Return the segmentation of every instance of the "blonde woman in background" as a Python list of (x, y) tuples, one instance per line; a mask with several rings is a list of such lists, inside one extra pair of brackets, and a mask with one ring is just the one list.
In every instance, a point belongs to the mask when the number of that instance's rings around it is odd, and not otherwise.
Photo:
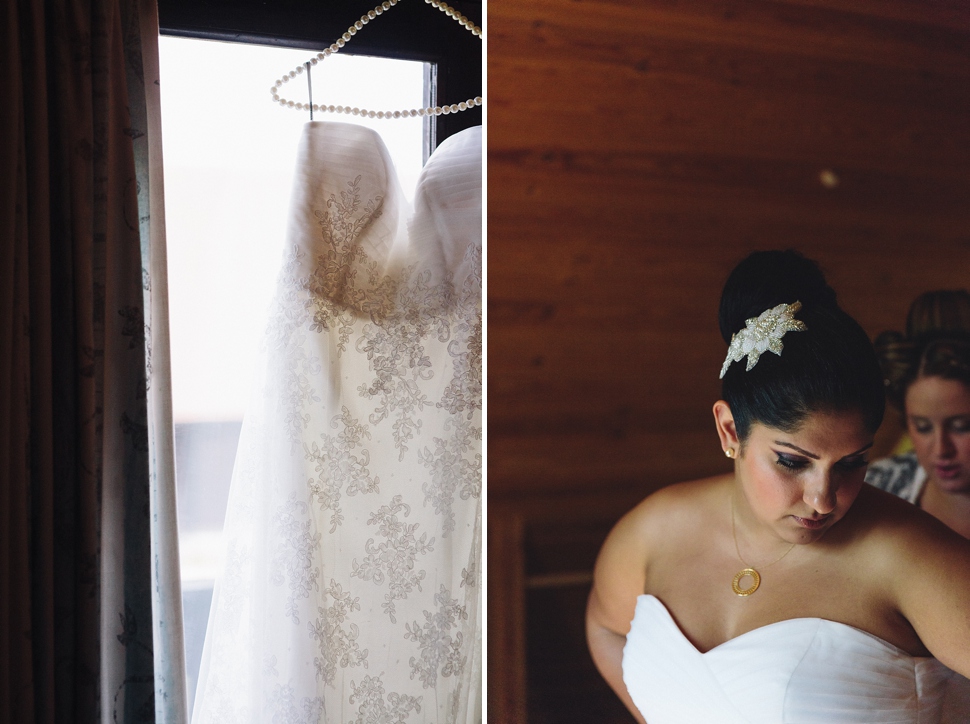
[(914, 503), (965, 537), (970, 538), (970, 292), (959, 290), (926, 292), (914, 301), (909, 311), (905, 334), (885, 331), (876, 340), (875, 346), (885, 378), (888, 400), (901, 414), (913, 448), (910, 452), (875, 462), (870, 466), (866, 480), (871, 484)]

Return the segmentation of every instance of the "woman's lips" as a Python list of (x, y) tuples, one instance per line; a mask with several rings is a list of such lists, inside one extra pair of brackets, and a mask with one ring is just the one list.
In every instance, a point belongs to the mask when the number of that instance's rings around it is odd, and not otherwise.
[(953, 479), (958, 477), (961, 472), (961, 466), (958, 464), (937, 464), (935, 467), (936, 476), (942, 479)]
[(823, 527), (827, 522), (831, 515), (827, 515), (819, 518), (804, 518), (797, 516), (792, 516), (797, 524), (809, 530), (817, 530)]

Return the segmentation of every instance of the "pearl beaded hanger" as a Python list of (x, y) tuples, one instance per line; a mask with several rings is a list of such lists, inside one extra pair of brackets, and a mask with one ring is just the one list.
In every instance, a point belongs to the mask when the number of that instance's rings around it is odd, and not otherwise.
[[(328, 57), (335, 54), (349, 42), (356, 33), (372, 20), (398, 3), (401, 0), (385, 0), (349, 27), (347, 31), (330, 46), (303, 65), (297, 67), (276, 81), (270, 90), (273, 101), (284, 107), (299, 110), (339, 113), (372, 118), (398, 118), (424, 116), (436, 116), (464, 111), (483, 104), (483, 98), (479, 96), (454, 104), (443, 106), (431, 106), (423, 108), (391, 111), (377, 111), (348, 106), (316, 104), (311, 103), (301, 103), (285, 99), (279, 95), (279, 90), (283, 85), (296, 77)], [(457, 22), (478, 38), (482, 40), (482, 30), (459, 12), (440, 0), (425, 0), (426, 4), (430, 4)]]

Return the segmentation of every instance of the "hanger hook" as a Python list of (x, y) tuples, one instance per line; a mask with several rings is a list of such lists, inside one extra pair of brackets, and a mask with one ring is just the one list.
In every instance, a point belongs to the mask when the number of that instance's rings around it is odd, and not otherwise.
[(305, 64), (308, 83), (308, 103), (310, 118), (311, 123), (313, 120), (313, 111), (312, 94), (311, 71), (311, 62), (307, 61)]

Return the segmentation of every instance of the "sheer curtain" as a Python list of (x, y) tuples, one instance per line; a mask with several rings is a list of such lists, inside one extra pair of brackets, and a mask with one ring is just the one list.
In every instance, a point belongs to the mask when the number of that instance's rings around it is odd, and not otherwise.
[(24, 0), (4, 3), (0, 16), (0, 421), (0, 723), (185, 721), (170, 414), (165, 403), (168, 395), (157, 61), (157, 14), (154, 0)]
[(224, 573), (216, 585), (195, 705), (194, 724), (267, 722), (351, 724), (445, 723), (470, 724), (481, 720), (481, 450), (482, 426), (481, 217), (481, 128), (470, 129), (446, 140), (427, 163), (418, 185), (413, 211), (405, 201), (384, 144), (373, 130), (350, 124), (317, 122), (306, 125), (300, 149), (284, 262), (264, 342), (262, 369), (241, 433), (226, 518), (227, 551)]

